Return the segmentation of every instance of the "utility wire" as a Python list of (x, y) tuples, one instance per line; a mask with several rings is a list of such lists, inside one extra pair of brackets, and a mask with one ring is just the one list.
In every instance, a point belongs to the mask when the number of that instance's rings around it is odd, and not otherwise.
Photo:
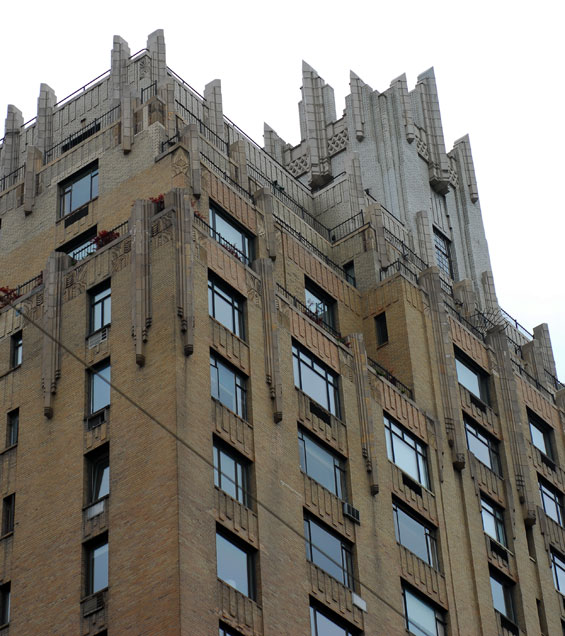
[[(6, 296), (0, 296), (0, 300), (5, 308), (7, 306), (13, 309), (27, 321), (59, 346), (69, 355), (85, 368), (88, 372), (93, 374), (106, 383), (114, 391), (175, 439), (180, 444), (189, 450), (212, 469), (216, 469), (213, 462), (203, 455), (175, 432), (150, 413), (142, 406), (113, 383), (101, 375), (96, 369), (94, 365), (90, 365), (25, 313), (14, 305), (17, 300), (9, 301)], [(312, 544), (304, 535), (293, 527), (277, 513), (248, 491), (248, 496), (259, 506), (267, 512), (306, 543)], [(405, 620), (407, 617), (372, 588), (357, 578), (351, 572), (351, 577), (358, 586), (363, 588)], [(343, 571), (343, 565), (335, 560), (332, 556), (315, 546), (317, 551)], [(430, 636), (435, 636), (424, 627), (410, 618), (410, 623)], [(221, 474), (235, 485), (235, 481), (229, 475)]]

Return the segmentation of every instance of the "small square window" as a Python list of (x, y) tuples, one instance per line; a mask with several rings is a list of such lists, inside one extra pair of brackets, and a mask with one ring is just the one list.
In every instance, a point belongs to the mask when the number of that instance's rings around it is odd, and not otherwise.
[(375, 320), (377, 339), (377, 347), (388, 343), (388, 331), (387, 326), (386, 313), (382, 311), (382, 313), (376, 316)]
[(23, 355), (23, 333), (24, 332), (20, 331), (11, 337), (11, 357), (10, 361), (11, 365), (11, 368), (15, 368), (19, 367), (22, 363)]
[(85, 595), (88, 596), (104, 589), (108, 587), (108, 541), (106, 537), (85, 545), (86, 567), (86, 576)]
[(88, 372), (89, 392), (89, 402), (88, 415), (96, 413), (101, 410), (110, 405), (110, 388), (111, 370), (110, 363), (106, 362), (98, 366), (92, 371)]
[(237, 590), (244, 595), (252, 599), (255, 599), (254, 553), (246, 547), (240, 547), (234, 542), (223, 535), (217, 532), (216, 537), (217, 573), (218, 578)]
[(82, 170), (60, 184), (59, 189), (60, 204), (59, 205), (59, 218), (64, 217), (79, 209), (98, 196), (98, 162), (95, 163)]
[(0, 625), (7, 625), (10, 621), (11, 590), (11, 584), (12, 583), (8, 582), (0, 585)]
[(14, 532), (15, 506), (15, 494), (13, 493), (3, 499), (2, 516), (2, 536)]
[(90, 332), (91, 334), (111, 324), (111, 286), (109, 280), (89, 292), (90, 314), (89, 320)]
[(6, 442), (6, 447), (10, 447), (15, 445), (18, 441), (19, 429), (19, 409), (15, 409), (7, 414)]

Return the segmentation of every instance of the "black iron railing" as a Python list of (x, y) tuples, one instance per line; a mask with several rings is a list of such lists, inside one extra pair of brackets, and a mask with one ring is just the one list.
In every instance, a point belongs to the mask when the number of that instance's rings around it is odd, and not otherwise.
[(178, 132), (173, 135), (161, 143), (161, 153), (165, 152), (167, 149), (175, 145), (175, 144), (179, 142), (181, 137), (180, 132)]
[(0, 192), (10, 187), (23, 180), (25, 172), (25, 164), (20, 166), (15, 170), (8, 174), (0, 178)]
[(545, 395), (553, 402), (555, 401), (554, 394), (550, 391), (533, 376), (526, 371), (516, 360), (512, 360), (512, 364), (517, 372), (539, 391)]
[(249, 256), (240, 250), (232, 243), (231, 243), (215, 230), (202, 218), (198, 216), (195, 216), (195, 222), (200, 225), (206, 230), (210, 237), (217, 241), (222, 247), (238, 260), (248, 267), (251, 263)]
[(157, 81), (153, 81), (148, 87), (141, 89), (141, 103), (143, 104), (151, 98), (156, 95), (157, 91)]
[(559, 379), (546, 369), (544, 369), (548, 382), (556, 389), (554, 390), (560, 390), (565, 388), (565, 384), (560, 381)]
[(89, 243), (79, 250), (72, 252), (71, 255), (75, 262), (82, 260), (94, 253), (98, 250), (113, 242), (123, 235), (128, 233), (128, 221), (125, 221), (114, 228), (106, 232), (106, 239), (101, 241), (100, 238), (100, 233), (97, 237), (93, 237)]
[(111, 69), (107, 70), (98, 76), (70, 94), (58, 101), (55, 105), (55, 107), (60, 106), (64, 103), (69, 100), (76, 95), (82, 92), (86, 92), (86, 90), (94, 84), (110, 74)]
[(174, 71), (169, 67), (167, 65), (167, 71), (170, 75), (176, 79), (183, 85), (187, 87), (194, 95), (198, 97), (202, 100), (204, 100), (204, 97), (195, 89), (182, 78)]
[(231, 186), (243, 197), (249, 200), (254, 205), (254, 198), (252, 194), (244, 188), (237, 182), (230, 177), (225, 170), (218, 166), (210, 159), (202, 153), (200, 152), (201, 158), (208, 167), (212, 168), (212, 170), (228, 183)]
[(341, 334), (319, 314), (309, 308), (284, 288), (284, 287), (277, 283), (277, 292), (284, 297), (286, 301), (305, 315), (315, 323), (329, 333), (333, 337), (339, 340), (342, 339)]
[(522, 325), (515, 319), (511, 316), (504, 310), (501, 308), (500, 310), (502, 314), (506, 321), (507, 321), (517, 329), (520, 333), (526, 337), (531, 340), (534, 338), (534, 335), (531, 333)]
[(364, 214), (363, 211), (328, 230), (331, 241), (335, 242), (345, 237), (354, 232), (365, 224)]
[(199, 132), (203, 136), (227, 156), (229, 156), (229, 144), (210, 128), (200, 119), (185, 106), (176, 99), (176, 106), (181, 112), (183, 119), (188, 123), (196, 124), (199, 128)]
[(394, 386), (402, 393), (406, 395), (411, 399), (413, 399), (413, 393), (411, 389), (399, 380), (384, 367), (374, 360), (368, 357), (368, 364), (376, 371), (377, 375), (383, 377), (390, 383)]
[(396, 273), (400, 273), (411, 282), (415, 285), (419, 284), (418, 283), (418, 274), (411, 269), (403, 261), (397, 260), (385, 267), (381, 268), (380, 273), (380, 280), (382, 281)]
[(288, 233), (308, 248), (308, 250), (314, 254), (325, 263), (341, 277), (346, 280), (350, 284), (355, 286), (355, 278), (349, 274), (340, 266), (330, 259), (311, 243), (306, 239), (297, 231), (276, 215), (274, 215), (276, 222)]
[(402, 254), (403, 258), (410, 262), (418, 268), (418, 270), (422, 271), (428, 268), (428, 264), (424, 261), (410, 248), (399, 238), (394, 235), (391, 231), (384, 227), (384, 232), (385, 240), (391, 244), (396, 250)]
[(478, 327), (472, 322), (466, 318), (459, 312), (447, 302), (444, 301), (444, 305), (448, 313), (469, 330), (474, 335), (479, 339), (484, 342), (485, 340), (485, 330)]
[(28, 293), (43, 283), (43, 273), (41, 272), (31, 279), (17, 286), (16, 291), (18, 297), (22, 296)]
[(48, 163), (84, 141), (86, 139), (95, 134), (100, 130), (116, 122), (120, 116), (120, 106), (118, 105), (94, 120), (86, 127), (70, 135), (65, 139), (59, 143), (45, 151), (44, 156), (44, 164)]
[(262, 173), (254, 166), (248, 163), (248, 168), (250, 176), (257, 182), (264, 186), (268, 187), (276, 198), (280, 200), (285, 206), (291, 210), (317, 232), (327, 240), (330, 241), (330, 230), (309, 213), (305, 208), (284, 191), (284, 188), (275, 181), (271, 181), (267, 176)]

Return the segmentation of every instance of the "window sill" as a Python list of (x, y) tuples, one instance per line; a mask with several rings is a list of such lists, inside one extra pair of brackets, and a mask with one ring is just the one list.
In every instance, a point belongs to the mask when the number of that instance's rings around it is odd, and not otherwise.
[(106, 406), (91, 414), (85, 416), (84, 421), (89, 431), (109, 421), (109, 413), (110, 405), (106, 405)]
[(58, 218), (56, 222), (58, 224), (64, 222), (66, 227), (67, 227), (75, 222), (88, 215), (89, 209), (90, 204), (98, 199), (98, 197), (95, 197), (79, 208), (65, 215)]

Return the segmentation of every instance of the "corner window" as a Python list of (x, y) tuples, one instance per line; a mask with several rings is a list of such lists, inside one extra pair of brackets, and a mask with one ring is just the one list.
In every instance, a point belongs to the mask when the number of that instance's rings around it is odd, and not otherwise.
[(106, 362), (101, 365), (96, 367), (93, 371), (89, 372), (89, 414), (93, 414), (110, 405), (110, 388), (111, 370), (110, 363)]
[(345, 470), (344, 461), (334, 453), (326, 448), (312, 437), (299, 429), (298, 435), (300, 462), (301, 470), (333, 494), (342, 500), (346, 500), (345, 477)]
[(87, 596), (100, 591), (108, 587), (108, 541), (106, 536), (103, 539), (87, 544), (86, 549), (86, 586), (85, 593)]
[(11, 368), (15, 368), (19, 367), (22, 363), (23, 353), (23, 335), (22, 331), (20, 331), (11, 337), (11, 347), (10, 364)]
[(305, 349), (294, 343), (292, 348), (293, 356), (294, 381), (295, 386), (305, 393), (333, 415), (339, 417), (338, 376), (334, 372), (330, 370)]
[(2, 516), (2, 535), (8, 534), (14, 531), (15, 509), (15, 494), (11, 494), (3, 499)]
[(210, 235), (228, 251), (239, 260), (246, 265), (250, 265), (253, 259), (253, 244), (252, 239), (248, 233), (234, 220), (230, 218), (228, 214), (216, 206), (211, 204), (209, 209)]
[(241, 504), (250, 507), (249, 487), (249, 463), (232, 450), (226, 447), (215, 440), (214, 443), (214, 485), (219, 488)]
[(561, 594), (565, 596), (565, 558), (552, 550), (551, 551), (551, 565), (554, 579), (554, 583), (556, 588)]
[(10, 620), (11, 590), (11, 584), (12, 583), (8, 582), (0, 585), (0, 625), (7, 625)]
[(307, 559), (319, 567), (348, 588), (354, 589), (351, 546), (342, 539), (317, 523), (310, 518), (304, 518), (304, 529), (306, 544), (306, 553)]
[(327, 294), (313, 282), (306, 278), (305, 285), (305, 304), (312, 319), (321, 321), (332, 329), (336, 329), (335, 300)]
[(552, 428), (542, 420), (528, 410), (528, 419), (532, 444), (547, 457), (552, 460), (554, 459), (552, 443)]
[(254, 557), (252, 552), (239, 546), (221, 534), (217, 532), (216, 537), (217, 576), (226, 583), (251, 599), (255, 599), (254, 566)]
[(8, 413), (7, 417), (6, 440), (6, 447), (10, 447), (18, 443), (19, 427), (19, 409), (16, 409)]
[(98, 163), (96, 162), (60, 184), (59, 189), (60, 195), (59, 214), (59, 218), (64, 217), (87, 204), (90, 201), (98, 196)]
[(458, 382), (472, 394), (486, 404), (489, 404), (488, 382), (488, 378), (487, 374), (471, 361), (462, 354), (456, 352), (455, 356), (456, 368)]
[(473, 455), (495, 473), (500, 476), (502, 475), (498, 445), (498, 441), (482, 430), (482, 428), (467, 418), (464, 417), (467, 442), (468, 448)]
[(237, 292), (215, 277), (210, 274), (208, 282), (208, 293), (209, 315), (219, 322), (235, 334), (239, 338), (244, 339), (243, 316), (244, 301)]
[(561, 492), (556, 489), (546, 481), (539, 479), (539, 487), (542, 506), (547, 516), (552, 519), (561, 526), (565, 527), (564, 521), (563, 496)]
[(436, 531), (426, 524), (416, 519), (414, 515), (407, 512), (395, 503), (393, 506), (396, 538), (397, 542), (402, 545), (426, 563), (431, 566), (437, 569), (438, 567), (437, 547), (436, 540)]
[(354, 633), (349, 628), (342, 626), (342, 622), (338, 619), (330, 618), (327, 614), (316, 607), (310, 606), (311, 636), (354, 636)]
[(385, 430), (388, 459), (394, 463), (403, 471), (423, 486), (429, 489), (430, 485), (427, 462), (427, 454), (426, 445), (421, 442), (392, 419), (385, 414), (384, 418), (385, 422)]
[(90, 308), (90, 333), (93, 333), (111, 324), (111, 288), (110, 281), (107, 281), (89, 292)]
[(419, 595), (414, 593), (406, 587), (403, 591), (406, 627), (409, 632), (417, 636), (445, 636), (446, 632), (444, 616), (431, 602)]
[(246, 391), (246, 378), (240, 373), (224, 362), (214, 354), (210, 354), (210, 361), (211, 389), (211, 396), (217, 400), (244, 420), (247, 416)]
[(451, 241), (444, 235), (436, 229), (434, 228), (433, 232), (434, 234), (434, 241), (436, 260), (438, 266), (441, 271), (451, 278), (453, 278), (452, 252), (451, 245)]
[(375, 317), (375, 321), (377, 340), (377, 347), (388, 343), (388, 332), (387, 325), (386, 314), (387, 313), (383, 312)]
[(490, 583), (494, 609), (503, 616), (511, 621), (515, 621), (515, 616), (512, 591), (513, 585), (498, 575), (491, 573), (490, 578)]
[(92, 504), (109, 495), (110, 489), (109, 445), (105, 445), (86, 456), (88, 476), (88, 503)]
[(504, 547), (508, 548), (504, 522), (504, 510), (483, 496), (481, 496), (481, 513), (484, 532)]

